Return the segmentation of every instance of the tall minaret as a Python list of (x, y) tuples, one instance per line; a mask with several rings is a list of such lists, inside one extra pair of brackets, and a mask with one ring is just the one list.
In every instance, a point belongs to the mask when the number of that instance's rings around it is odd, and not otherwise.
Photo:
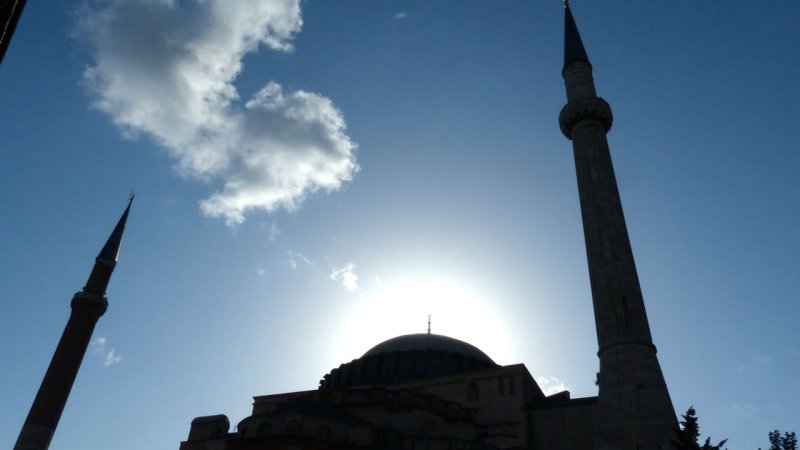
[(600, 370), (597, 381), (599, 386), (595, 450), (648, 450), (672, 448), (671, 441), (677, 428), (677, 421), (652, 340), (606, 137), (612, 123), (612, 114), (608, 103), (596, 95), (590, 64), (569, 6), (565, 4), (565, 58), (562, 73), (566, 85), (567, 101), (559, 116), (560, 129), (573, 145), (599, 349)]
[(105, 294), (110, 278), (116, 264), (125, 225), (133, 199), (132, 194), (127, 206), (113, 231), (97, 257), (92, 271), (84, 288), (73, 296), (71, 304), (72, 312), (38, 392), (17, 440), (14, 450), (46, 450), (49, 446), (97, 322), (107, 309), (108, 304)]

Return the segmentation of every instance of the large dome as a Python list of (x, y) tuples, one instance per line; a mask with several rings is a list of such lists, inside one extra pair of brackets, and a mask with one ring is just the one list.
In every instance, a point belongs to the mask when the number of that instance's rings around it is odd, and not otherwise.
[(355, 386), (378, 385), (400, 381), (433, 376), (450, 375), (498, 366), (495, 362), (475, 346), (451, 337), (431, 334), (410, 334), (389, 339), (371, 348), (361, 357), (331, 370), (320, 382), (320, 389), (334, 389)]
[(401, 351), (424, 351), (452, 353), (488, 362), (494, 365), (494, 361), (478, 348), (466, 342), (446, 336), (441, 335), (420, 333), (400, 336), (387, 340), (373, 347), (364, 354), (363, 357)]

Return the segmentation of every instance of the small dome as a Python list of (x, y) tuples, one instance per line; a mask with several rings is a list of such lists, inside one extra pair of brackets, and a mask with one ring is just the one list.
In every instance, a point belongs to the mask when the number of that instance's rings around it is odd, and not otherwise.
[(387, 340), (373, 347), (364, 354), (363, 357), (402, 351), (418, 351), (422, 352), (427, 351), (453, 353), (478, 360), (496, 364), (486, 354), (476, 347), (463, 341), (446, 336), (433, 334), (420, 333), (400, 336)]

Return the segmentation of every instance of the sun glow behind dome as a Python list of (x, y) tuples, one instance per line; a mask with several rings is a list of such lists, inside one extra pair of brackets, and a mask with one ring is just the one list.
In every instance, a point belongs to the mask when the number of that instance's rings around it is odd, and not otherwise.
[(343, 363), (359, 357), (375, 345), (397, 336), (426, 332), (428, 315), (432, 315), (432, 333), (451, 337), (464, 341), (481, 349), (491, 358), (500, 364), (518, 362), (513, 359), (519, 355), (504, 323), (502, 312), (497, 308), (498, 302), (467, 283), (450, 278), (431, 276), (407, 276), (381, 281), (370, 289), (363, 291), (341, 322), (341, 331), (336, 334), (335, 351)]

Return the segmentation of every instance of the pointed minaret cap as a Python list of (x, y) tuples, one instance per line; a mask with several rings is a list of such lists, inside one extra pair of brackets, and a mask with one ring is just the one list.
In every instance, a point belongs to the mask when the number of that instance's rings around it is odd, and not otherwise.
[(131, 193), (128, 204), (118, 222), (101, 251), (96, 258), (113, 262), (117, 261), (124, 229), (129, 213), (134, 197), (134, 193)]
[(116, 265), (125, 226), (134, 196), (131, 194), (126, 208), (104, 246), (96, 258), (94, 266), (87, 282), (81, 292), (98, 294), (104, 296), (110, 280), (111, 275)]
[(565, 2), (565, 27), (564, 50), (564, 68), (574, 62), (589, 62), (588, 58), (577, 27), (570, 9), (568, 2)]

